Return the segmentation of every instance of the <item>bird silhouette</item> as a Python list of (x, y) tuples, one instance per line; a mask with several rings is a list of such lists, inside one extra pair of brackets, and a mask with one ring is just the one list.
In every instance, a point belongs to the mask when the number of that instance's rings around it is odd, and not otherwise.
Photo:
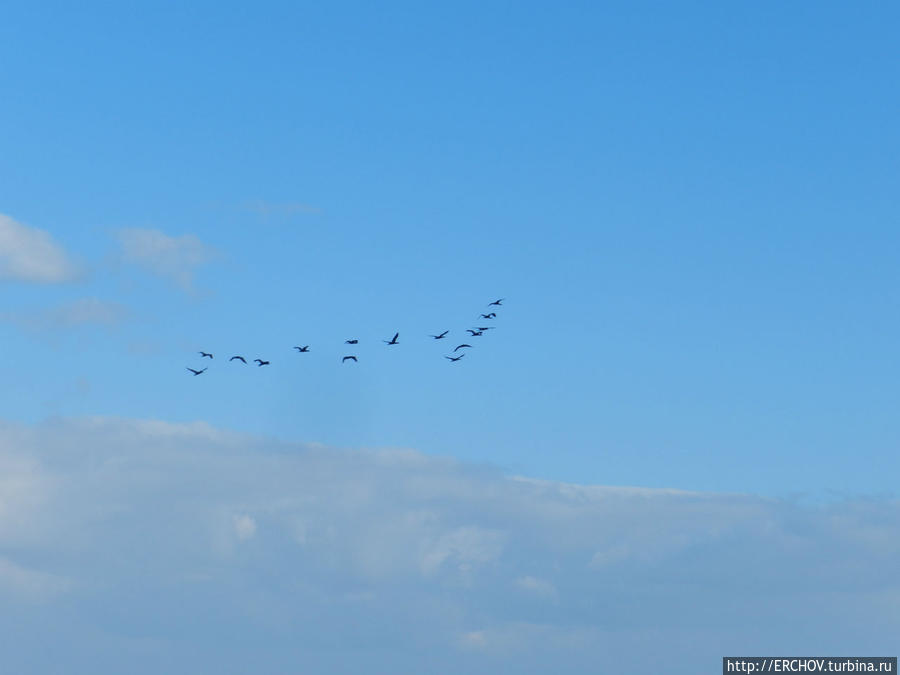
[(488, 314), (480, 314), (481, 318), (490, 319), (496, 318), (496, 313), (492, 312)]
[(304, 353), (309, 351), (309, 345), (306, 345), (301, 347), (299, 346), (294, 346), (294, 348), (298, 350), (298, 352)]
[(346, 339), (345, 344), (349, 344), (354, 345), (358, 343), (358, 339), (350, 339), (352, 340), (347, 340)]
[(497, 327), (491, 326), (489, 327), (477, 327), (477, 330), (480, 331), (484, 331), (494, 329)]
[(189, 367), (187, 367), (188, 370), (193, 373), (194, 377), (195, 376), (199, 375), (203, 373), (207, 370), (207, 368), (203, 368), (202, 370), (196, 370)]
[(461, 359), (465, 356), (465, 352), (463, 354), (456, 357), (445, 356), (445, 358), (451, 361), (451, 362), (455, 362)]
[(229, 361), (238, 360), (239, 360), (245, 364), (246, 364), (246, 360), (241, 356), (237, 356), (237, 355), (230, 358)]
[(506, 298), (501, 298), (489, 304), (488, 306), (502, 306), (502, 301)]
[(473, 337), (476, 336), (481, 336), (483, 335), (483, 331), (479, 330), (467, 329), (467, 333), (468, 331)]
[(269, 361), (268, 361), (257, 358), (253, 360), (258, 364), (258, 367), (260, 367), (271, 364), (270, 363)]
[(206, 357), (210, 358), (211, 359), (213, 358), (213, 354), (200, 351), (201, 352), (197, 352), (201, 355), (201, 358)]
[(443, 339), (446, 335), (450, 331), (446, 330), (444, 332), (438, 335), (430, 335), (435, 339)]
[(453, 351), (455, 352), (459, 350), (457, 349), (464, 348), (471, 348), (472, 346), (468, 344), (459, 344)]
[(350, 356), (344, 356), (342, 359), (342, 363), (348, 361), (346, 360), (351, 360), (355, 362), (359, 362), (358, 361), (356, 356), (348, 355)]
[(397, 340), (399, 335), (399, 332), (397, 332), (390, 341), (382, 341), (389, 345), (394, 345), (399, 344)]

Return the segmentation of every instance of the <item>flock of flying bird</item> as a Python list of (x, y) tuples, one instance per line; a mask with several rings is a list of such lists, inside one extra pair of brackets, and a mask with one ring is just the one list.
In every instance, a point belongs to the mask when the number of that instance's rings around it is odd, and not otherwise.
[[(443, 357), (452, 362), (457, 362), (465, 356), (465, 352), (455, 355), (460, 349), (473, 348), (471, 344), (463, 343), (456, 346), (453, 351), (453, 355)], [(481, 326), (476, 328), (466, 329), (471, 337), (481, 337), (485, 331), (494, 329), (494, 326)], [(389, 340), (382, 340), (389, 346), (398, 345), (399, 331)], [(480, 319), (492, 320), (497, 317), (496, 312), (480, 313)], [(252, 360), (259, 367), (270, 365), (270, 361), (258, 358)], [(450, 331), (446, 330), (439, 334), (429, 336), (435, 340), (445, 339)], [(341, 363), (349, 361), (358, 362), (357, 355), (346, 355), (342, 357)], [(195, 376), (203, 374), (208, 367), (197, 369), (186, 367)], [(310, 345), (293, 346), (300, 353), (306, 353), (310, 351)], [(229, 361), (240, 361), (246, 365), (248, 361), (242, 356), (236, 355), (231, 357)], [(489, 303), (488, 307), (501, 306), (505, 298), (501, 298)], [(213, 359), (214, 355), (210, 352), (200, 351), (200, 357)], [(358, 345), (358, 339), (347, 339), (344, 344), (351, 345)]]

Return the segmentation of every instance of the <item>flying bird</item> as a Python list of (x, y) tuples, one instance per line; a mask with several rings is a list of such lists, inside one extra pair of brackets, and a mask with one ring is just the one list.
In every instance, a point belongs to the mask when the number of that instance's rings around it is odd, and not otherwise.
[(477, 330), (480, 331), (484, 331), (489, 330), (497, 328), (493, 326), (490, 327), (477, 327)]
[(258, 364), (258, 367), (260, 367), (271, 364), (270, 363), (269, 361), (268, 361), (257, 358), (253, 360)]
[(213, 358), (213, 354), (200, 351), (201, 352), (197, 352), (201, 355), (201, 358), (206, 357), (210, 358), (211, 359)]
[(390, 341), (382, 341), (389, 345), (394, 345), (399, 344), (397, 340), (399, 335), (399, 332), (397, 332)]
[(451, 361), (451, 362), (455, 362), (459, 360), (465, 356), (465, 352), (463, 354), (456, 357), (445, 356), (445, 358)]
[(300, 347), (301, 346), (294, 346), (294, 348), (298, 350), (298, 352), (304, 353), (309, 351), (309, 345), (308, 345)]
[(502, 301), (506, 298), (501, 298), (489, 304), (488, 306), (502, 306)]
[(207, 370), (207, 368), (203, 368), (202, 370), (196, 370), (189, 367), (187, 367), (188, 370), (193, 373), (194, 377), (195, 376), (199, 375), (203, 373)]
[(442, 339), (446, 336), (449, 331), (450, 330), (445, 330), (444, 332), (438, 335), (430, 335), (435, 339)]
[(467, 332), (471, 332), (470, 333), (473, 337), (476, 336), (481, 336), (483, 335), (483, 331), (479, 330), (467, 329)]
[(358, 361), (356, 356), (348, 355), (350, 356), (344, 356), (342, 359), (342, 363), (348, 361), (346, 360), (351, 360), (355, 362), (359, 362)]
[(346, 339), (345, 344), (349, 344), (354, 345), (358, 343), (358, 339), (354, 339), (350, 340), (347, 340)]
[(472, 346), (468, 344), (459, 344), (453, 351), (455, 352), (459, 350), (457, 349), (464, 348), (471, 348)]
[(497, 317), (496, 313), (492, 312), (488, 314), (480, 314), (481, 318), (488, 319), (492, 319)]
[(230, 358), (229, 361), (238, 360), (239, 360), (245, 364), (246, 364), (246, 360), (241, 356), (236, 355)]

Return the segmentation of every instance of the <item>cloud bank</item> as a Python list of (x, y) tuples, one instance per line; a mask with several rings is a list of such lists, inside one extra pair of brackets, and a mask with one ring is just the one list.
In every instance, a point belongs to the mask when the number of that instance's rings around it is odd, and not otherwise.
[[(54, 421), (36, 426), (0, 424), (0, 645), (12, 671), (44, 673), (65, 662), (69, 672), (337, 672), (396, 673), (662, 672), (688, 673), (715, 670), (724, 654), (879, 654), (891, 652), (900, 628), (900, 504), (890, 500), (858, 500), (814, 508), (755, 496), (575, 485), (505, 476), (495, 470), (406, 451), (353, 452), (241, 435), (200, 424), (98, 418)], [(53, 650), (43, 649), (48, 632), (55, 636)]]
[(78, 277), (77, 267), (58, 243), (46, 231), (19, 223), (8, 216), (0, 214), (0, 279), (47, 284), (70, 282)]

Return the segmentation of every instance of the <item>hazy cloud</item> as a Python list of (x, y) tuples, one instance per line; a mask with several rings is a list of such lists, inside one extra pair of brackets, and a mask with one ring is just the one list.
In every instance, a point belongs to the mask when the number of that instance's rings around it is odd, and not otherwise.
[(155, 229), (131, 228), (122, 228), (115, 233), (123, 260), (136, 265), (175, 284), (185, 290), (192, 290), (194, 276), (197, 269), (213, 260), (217, 254), (215, 250), (193, 235), (171, 236)]
[[(727, 653), (889, 653), (900, 627), (895, 601), (900, 595), (900, 504), (890, 500), (860, 500), (814, 507), (752, 496), (578, 485), (508, 477), (496, 471), (409, 451), (349, 452), (234, 433), (198, 423), (92, 418), (49, 422), (38, 426), (0, 424), (0, 587), (17, 589), (0, 608), (0, 626), (5, 658), (36, 658), (48, 629), (59, 635), (53, 658), (71, 664), (70, 672), (100, 672), (90, 654), (103, 647), (107, 672), (246, 672), (293, 672), (300, 661), (312, 672), (337, 672), (659, 672), (658, 656), (665, 653), (667, 672), (695, 673), (699, 663), (714, 667)], [(16, 612), (31, 597), (43, 599), (32, 631)], [(135, 651), (135, 639), (155, 646), (151, 652)]]
[(129, 316), (129, 310), (123, 305), (115, 302), (105, 301), (95, 298), (82, 298), (50, 308), (4, 313), (0, 314), (0, 320), (15, 324), (27, 330), (39, 332), (48, 331), (54, 332), (81, 326), (95, 325), (111, 327), (119, 324)]
[(78, 269), (63, 249), (47, 231), (24, 225), (0, 213), (0, 278), (25, 282), (46, 283), (60, 283), (74, 280), (78, 275)]
[(531, 576), (518, 577), (515, 582), (517, 587), (526, 592), (534, 594), (541, 597), (552, 599), (557, 597), (557, 592), (553, 584), (541, 579)]
[(246, 540), (252, 538), (256, 531), (256, 523), (254, 519), (247, 515), (236, 515), (234, 518), (234, 529), (239, 540)]
[(39, 571), (25, 568), (12, 562), (0, 555), (0, 596), (5, 595), (28, 601), (44, 601), (67, 590), (70, 586), (66, 579)]

